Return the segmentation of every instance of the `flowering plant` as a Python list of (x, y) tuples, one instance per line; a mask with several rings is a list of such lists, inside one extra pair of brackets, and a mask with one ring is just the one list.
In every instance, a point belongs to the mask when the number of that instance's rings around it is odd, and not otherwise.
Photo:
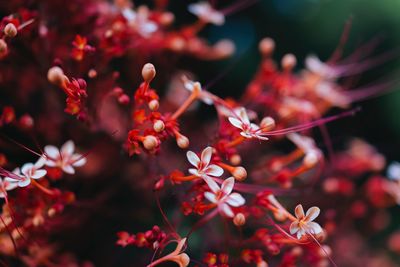
[[(400, 234), (390, 231), (390, 208), (400, 204), (400, 162), (388, 163), (379, 150), (361, 139), (350, 137), (347, 147), (334, 146), (328, 127), (342, 121), (357, 120), (358, 102), (378, 95), (392, 88), (393, 82), (379, 82), (365, 88), (351, 85), (364, 72), (390, 60), (390, 55), (369, 56), (376, 42), (367, 44), (348, 56), (343, 56), (343, 45), (349, 30), (344, 30), (341, 43), (331, 59), (324, 62), (314, 55), (306, 57), (302, 69), (293, 53), (284, 55), (279, 63), (274, 60), (275, 42), (271, 37), (259, 40), (259, 68), (238, 97), (225, 97), (206, 81), (198, 81), (193, 73), (179, 70), (180, 62), (187, 60), (213, 62), (235, 55), (235, 42), (223, 39), (213, 43), (203, 38), (202, 29), (223, 26), (231, 15), (253, 5), (255, 1), (238, 1), (223, 7), (211, 1), (187, 4), (187, 15), (191, 14), (194, 23), (181, 23), (169, 0), (156, 0), (150, 5), (137, 5), (127, 0), (104, 1), (100, 0), (44, 1), (12, 1), (1, 10), (8, 13), (0, 21), (0, 199), (4, 200), (0, 217), (0, 263), (13, 266), (170, 266), (206, 266), (210, 267), (247, 266), (395, 266), (397, 256), (388, 252), (400, 253)], [(385, 248), (375, 253), (373, 245), (363, 245), (385, 229)], [(348, 255), (348, 250), (361, 255)]]

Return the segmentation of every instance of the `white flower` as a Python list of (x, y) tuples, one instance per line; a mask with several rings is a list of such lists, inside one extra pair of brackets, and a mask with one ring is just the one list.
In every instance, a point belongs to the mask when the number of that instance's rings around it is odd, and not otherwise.
[(303, 208), (301, 204), (298, 204), (295, 209), (295, 213), (297, 220), (293, 221), (290, 226), (290, 233), (292, 234), (296, 234), (297, 232), (297, 238), (300, 239), (303, 235), (308, 234), (318, 234), (322, 232), (322, 228), (321, 227), (318, 223), (312, 221), (317, 218), (321, 210), (317, 207), (312, 207), (308, 210), (306, 214), (304, 214), (304, 212)]
[(312, 138), (295, 133), (291, 133), (287, 134), (288, 139), (292, 141), (300, 150), (304, 152), (305, 156), (303, 160), (304, 163), (308, 166), (313, 166), (321, 159), (323, 155), (320, 149), (316, 146), (315, 142)]
[(78, 167), (83, 166), (86, 162), (86, 158), (80, 154), (74, 153), (75, 147), (73, 141), (69, 140), (62, 146), (60, 150), (54, 146), (49, 145), (44, 148), (46, 160), (45, 165), (51, 167), (57, 167), (61, 169), (66, 173), (71, 174), (75, 173), (74, 167)]
[(211, 190), (211, 192), (205, 192), (204, 195), (209, 201), (217, 205), (219, 211), (222, 215), (233, 218), (234, 214), (230, 206), (237, 207), (241, 206), (245, 203), (245, 199), (238, 193), (231, 193), (234, 187), (235, 180), (233, 177), (227, 178), (222, 184), (220, 188), (217, 183), (210, 177), (204, 176), (203, 178), (206, 182)]
[(220, 26), (224, 24), (225, 20), (225, 16), (220, 12), (216, 10), (207, 2), (201, 2), (197, 3), (189, 4), (188, 8), (189, 12), (190, 12), (195, 15), (201, 20), (205, 22)]
[(400, 163), (398, 162), (392, 162), (388, 167), (387, 171), (387, 175), (389, 179), (397, 181), (400, 181)]
[(184, 246), (188, 238), (184, 238), (179, 241), (178, 240), (177, 246), (175, 250), (169, 254), (157, 260), (146, 266), (147, 267), (153, 267), (160, 264), (161, 263), (166, 262), (168, 261), (177, 263), (179, 267), (186, 267), (189, 265), (190, 261), (190, 257), (185, 253), (184, 252)]
[(128, 21), (130, 26), (134, 28), (141, 36), (147, 38), (151, 36), (152, 34), (158, 30), (158, 27), (156, 23), (150, 20), (149, 19), (149, 11), (147, 7), (143, 6), (140, 6), (136, 11), (131, 8), (127, 7), (123, 8), (121, 12), (123, 17)]
[(0, 198), (5, 198), (7, 195), (7, 191), (10, 191), (18, 187), (18, 180), (13, 179), (9, 178), (5, 178), (3, 181), (0, 177), (0, 188), (1, 186), (0, 193)]
[(200, 158), (193, 152), (188, 150), (187, 154), (187, 158), (190, 163), (197, 168), (193, 168), (189, 169), (189, 173), (190, 173), (197, 176), (202, 177), (206, 175), (217, 177), (221, 176), (223, 173), (223, 169), (220, 167), (216, 165), (212, 164), (210, 166), (210, 163), (212, 155), (212, 147), (206, 147), (202, 152)]
[(246, 108), (240, 108), (237, 114), (238, 118), (233, 117), (229, 117), (228, 119), (229, 121), (233, 126), (242, 130), (241, 135), (246, 138), (256, 138), (262, 140), (268, 140), (268, 138), (264, 136), (262, 136), (262, 131), (259, 126), (255, 124), (250, 122), (248, 115), (245, 109)]
[(27, 163), (23, 165), (21, 169), (17, 168), (13, 170), (13, 173), (20, 179), (15, 179), (12, 177), (6, 177), (5, 180), (15, 183), (20, 187), (24, 187), (28, 186), (31, 182), (31, 179), (39, 179), (43, 177), (47, 174), (47, 170), (41, 169), (44, 165), (46, 160), (44, 157), (40, 157), (38, 161), (35, 164), (31, 163)]
[(183, 77), (182, 75), (182, 79), (184, 86), (184, 88), (192, 93), (195, 88), (200, 91), (199, 97), (204, 103), (208, 105), (212, 105), (213, 103), (213, 101), (211, 97), (207, 95), (208, 92), (203, 91), (202, 88), (201, 84), (198, 82), (197, 81), (195, 82), (189, 79), (184, 75)]
[(317, 56), (313, 55), (310, 55), (306, 57), (305, 61), (305, 65), (307, 69), (313, 73), (317, 74), (327, 79), (333, 79), (338, 77), (338, 73), (335, 69), (334, 67), (330, 66), (327, 64), (322, 62)]

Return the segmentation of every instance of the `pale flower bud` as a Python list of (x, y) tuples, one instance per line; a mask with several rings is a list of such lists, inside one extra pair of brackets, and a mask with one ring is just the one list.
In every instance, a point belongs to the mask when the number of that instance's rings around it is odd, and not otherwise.
[(148, 150), (153, 150), (158, 145), (158, 141), (156, 137), (152, 135), (147, 135), (144, 139), (142, 143), (143, 143), (144, 148)]
[(281, 63), (282, 67), (285, 71), (289, 71), (293, 69), (296, 65), (297, 64), (297, 60), (295, 56), (292, 54), (286, 54), (282, 59)]
[(241, 162), (241, 158), (239, 154), (235, 154), (231, 156), (230, 159), (231, 164), (235, 165), (239, 165)]
[(155, 122), (153, 126), (153, 129), (157, 132), (161, 132), (165, 129), (165, 125), (163, 121), (162, 120), (159, 120), (155, 121)]
[(262, 260), (263, 261), (261, 261), (257, 263), (257, 267), (268, 267), (268, 266), (267, 262)]
[(233, 176), (236, 180), (241, 181), (242, 181), (247, 178), (247, 173), (246, 169), (240, 166), (239, 167), (235, 167), (232, 173)]
[(268, 131), (274, 128), (275, 126), (275, 120), (271, 117), (264, 117), (261, 122), (260, 125), (260, 126), (263, 132), (264, 131)]
[(6, 36), (11, 38), (16, 36), (18, 31), (16, 27), (13, 23), (8, 23), (4, 28), (4, 33)]
[(180, 135), (179, 135), (176, 140), (177, 142), (178, 147), (179, 147), (183, 149), (187, 148), (189, 145), (189, 140), (186, 136)]
[(275, 43), (273, 39), (268, 37), (263, 39), (262, 39), (259, 44), (259, 49), (262, 55), (267, 56), (271, 55), (273, 52), (275, 48)]
[(49, 82), (55, 85), (61, 85), (64, 79), (64, 75), (65, 76), (63, 71), (60, 67), (56, 66), (49, 68), (47, 75), (47, 78)]
[(157, 110), (159, 107), (159, 101), (154, 99), (155, 100), (151, 100), (148, 104), (149, 109), (153, 111)]
[(246, 219), (243, 213), (238, 213), (238, 215), (237, 213), (233, 219), (233, 223), (237, 226), (242, 226), (246, 223)]
[(149, 83), (155, 76), (156, 75), (156, 71), (154, 65), (150, 63), (148, 63), (144, 65), (142, 69), (142, 76), (145, 82)]

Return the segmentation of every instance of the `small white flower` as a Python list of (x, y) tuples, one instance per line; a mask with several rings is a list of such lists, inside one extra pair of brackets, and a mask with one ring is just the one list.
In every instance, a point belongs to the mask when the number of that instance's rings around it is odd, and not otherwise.
[(398, 162), (392, 162), (388, 167), (387, 171), (387, 175), (389, 179), (397, 181), (400, 181), (400, 163)]
[(213, 101), (211, 97), (207, 95), (208, 92), (203, 91), (200, 83), (196, 81), (196, 82), (189, 79), (184, 75), (183, 77), (182, 75), (182, 79), (184, 86), (185, 89), (191, 92), (193, 92), (196, 86), (198, 91), (199, 89), (200, 93), (199, 97), (205, 104), (209, 105), (213, 105)]
[(318, 217), (320, 210), (318, 207), (312, 207), (308, 210), (306, 214), (304, 214), (304, 212), (303, 208), (301, 204), (298, 204), (295, 209), (295, 213), (297, 220), (293, 221), (290, 226), (290, 233), (293, 234), (297, 234), (297, 238), (300, 239), (303, 235), (308, 234), (314, 234), (314, 235), (318, 234), (322, 232), (322, 228), (321, 227), (318, 223), (312, 221)]
[(335, 69), (335, 68), (321, 61), (317, 56), (314, 55), (310, 55), (306, 57), (305, 61), (305, 65), (307, 69), (313, 73), (317, 74), (327, 79), (333, 79), (338, 77), (338, 73)]
[(187, 158), (190, 163), (197, 168), (193, 168), (189, 169), (189, 173), (190, 173), (199, 177), (204, 177), (202, 176), (207, 175), (217, 177), (221, 176), (223, 173), (223, 169), (220, 167), (216, 165), (212, 164), (210, 166), (210, 163), (212, 155), (212, 147), (206, 147), (202, 152), (200, 158), (193, 152), (188, 150), (187, 154)]
[(255, 124), (250, 122), (248, 115), (245, 109), (246, 108), (240, 108), (237, 114), (238, 118), (233, 117), (229, 117), (228, 119), (229, 121), (233, 126), (242, 130), (241, 135), (246, 138), (256, 138), (262, 140), (268, 140), (268, 138), (262, 135), (262, 130), (259, 126)]
[(204, 176), (203, 178), (211, 190), (211, 192), (205, 192), (204, 195), (209, 201), (217, 205), (219, 212), (223, 215), (231, 218), (235, 216), (230, 206), (234, 207), (238, 207), (244, 205), (245, 199), (238, 193), (232, 193), (234, 186), (235, 179), (233, 177), (227, 178), (222, 184), (220, 188), (217, 183), (210, 177)]
[(216, 10), (207, 2), (200, 2), (198, 3), (194, 3), (189, 5), (188, 8), (189, 12), (190, 12), (195, 15), (201, 20), (207, 23), (210, 23), (219, 26), (223, 25), (225, 22), (225, 16), (220, 12)]
[(23, 165), (21, 169), (17, 168), (13, 170), (13, 173), (20, 179), (15, 179), (12, 177), (6, 177), (5, 180), (9, 182), (16, 183), (20, 187), (24, 187), (28, 186), (31, 182), (31, 179), (39, 179), (43, 177), (47, 174), (47, 170), (41, 169), (44, 165), (46, 161), (45, 157), (40, 157), (38, 161), (35, 163), (27, 163)]
[(74, 167), (80, 167), (86, 164), (86, 158), (80, 154), (74, 153), (75, 147), (73, 141), (69, 140), (62, 146), (60, 150), (56, 146), (49, 145), (44, 148), (46, 161), (45, 164), (50, 167), (57, 167), (61, 169), (66, 173), (71, 174), (75, 173)]
[(129, 7), (124, 7), (121, 11), (123, 17), (128, 21), (130, 26), (134, 28), (141, 36), (147, 38), (151, 36), (152, 34), (158, 30), (158, 27), (156, 23), (150, 20), (149, 19), (149, 11), (147, 7), (143, 6), (142, 6), (136, 9), (136, 11)]
[(288, 139), (292, 141), (300, 150), (304, 152), (305, 156), (303, 161), (306, 165), (311, 166), (315, 165), (322, 157), (323, 155), (320, 149), (316, 146), (315, 142), (312, 138), (295, 133), (291, 133), (287, 134)]

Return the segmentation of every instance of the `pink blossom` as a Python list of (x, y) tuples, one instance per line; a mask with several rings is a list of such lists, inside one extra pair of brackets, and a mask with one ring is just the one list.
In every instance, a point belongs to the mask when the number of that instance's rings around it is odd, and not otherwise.
[(234, 207), (238, 207), (244, 205), (245, 199), (238, 193), (232, 193), (234, 186), (235, 179), (232, 177), (228, 178), (222, 183), (221, 188), (211, 177), (205, 176), (203, 178), (211, 190), (211, 192), (205, 192), (204, 195), (209, 201), (217, 205), (219, 212), (223, 215), (231, 218), (235, 216), (230, 206)]
[(318, 223), (312, 221), (318, 217), (320, 210), (318, 207), (312, 207), (308, 210), (306, 214), (304, 214), (304, 212), (303, 208), (301, 204), (298, 204), (295, 209), (295, 213), (297, 220), (293, 221), (290, 226), (290, 233), (292, 234), (296, 234), (297, 232), (297, 238), (300, 239), (303, 235), (308, 234), (318, 234), (322, 232), (322, 228), (321, 227)]
[(242, 130), (241, 135), (246, 138), (256, 138), (262, 140), (268, 140), (268, 138), (264, 136), (262, 136), (262, 131), (259, 126), (255, 124), (250, 122), (248, 115), (245, 109), (246, 108), (241, 108), (238, 113), (238, 118), (233, 117), (229, 117), (228, 119), (229, 121), (233, 126)]
[(202, 152), (200, 158), (193, 152), (188, 150), (187, 154), (187, 158), (190, 163), (197, 168), (193, 168), (189, 169), (189, 172), (194, 175), (201, 177), (203, 177), (206, 175), (217, 177), (221, 176), (223, 173), (223, 169), (217, 165), (211, 164), (210, 163), (212, 155), (212, 147), (206, 147)]
[(210, 23), (219, 26), (223, 25), (225, 22), (225, 16), (220, 12), (216, 10), (207, 2), (200, 2), (198, 3), (194, 3), (189, 5), (188, 8), (189, 12), (190, 12), (195, 15), (201, 20), (207, 23)]
[(47, 170), (41, 169), (44, 165), (46, 160), (44, 157), (40, 157), (38, 161), (35, 163), (27, 163), (22, 166), (21, 169), (17, 168), (13, 170), (13, 173), (21, 179), (15, 179), (12, 177), (6, 177), (5, 180), (9, 182), (14, 181), (12, 182), (16, 182), (19, 187), (24, 187), (28, 186), (31, 182), (31, 179), (39, 179), (43, 177), (47, 174)]
[(75, 146), (73, 141), (69, 140), (62, 146), (60, 150), (56, 146), (49, 145), (44, 148), (46, 160), (45, 165), (51, 167), (57, 167), (61, 169), (66, 173), (71, 174), (75, 173), (74, 167), (79, 167), (83, 166), (86, 162), (86, 158), (80, 154), (74, 153)]

